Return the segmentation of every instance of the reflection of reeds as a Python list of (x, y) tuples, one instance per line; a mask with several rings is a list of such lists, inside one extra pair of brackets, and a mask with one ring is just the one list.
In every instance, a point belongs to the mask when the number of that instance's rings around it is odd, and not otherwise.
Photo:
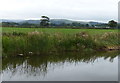
[(3, 40), (2, 38), (3, 44), (3, 54), (6, 55), (15, 55), (22, 54), (26, 55), (30, 52), (37, 54), (48, 52), (57, 51), (80, 51), (86, 49), (90, 49), (95, 50), (104, 48), (108, 45), (120, 45), (117, 38), (118, 37), (118, 33), (106, 33), (102, 35), (94, 35), (96, 36), (91, 35), (86, 32), (82, 32), (71, 35), (69, 34), (67, 35), (60, 33), (49, 34), (47, 33), (35, 31), (33, 32), (25, 33), (15, 32), (15, 31), (12, 33), (3, 33)]
[[(11, 57), (3, 58), (3, 62), (2, 69), (4, 71), (8, 71), (6, 70), (14, 71), (11, 73), (21, 72), (22, 74), (35, 75), (39, 75), (37, 76), (44, 75), (49, 71), (49, 68), (53, 67), (53, 69), (57, 66), (61, 67), (60, 66), (60, 64), (64, 66), (64, 65), (66, 62), (70, 64), (74, 64), (73, 63), (77, 64), (79, 62), (89, 63), (93, 63), (100, 58), (104, 58), (105, 60), (107, 59), (112, 62), (117, 56), (120, 53), (116, 52), (96, 52), (98, 53), (92, 52), (88, 52), (89, 51), (85, 52), (67, 52), (63, 53), (59, 52), (60, 53), (54, 53), (50, 55), (51, 54), (46, 55), (36, 56), (32, 56), (21, 57), (23, 58), (19, 57)], [(27, 57), (28, 57), (30, 58), (28, 59)]]

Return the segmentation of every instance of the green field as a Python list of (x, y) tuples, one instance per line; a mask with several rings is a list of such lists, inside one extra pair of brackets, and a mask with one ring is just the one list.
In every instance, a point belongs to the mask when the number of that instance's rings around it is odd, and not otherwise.
[(120, 43), (118, 40), (118, 30), (116, 29), (73, 29), (53, 28), (9, 28), (5, 27), (3, 28), (2, 29), (2, 34), (3, 55), (7, 55), (5, 56), (11, 55), (15, 55), (13, 56), (20, 54), (28, 55), (30, 53), (28, 52), (33, 52), (35, 54), (47, 53), (56, 52), (76, 51), (81, 52), (81, 51), (90, 50), (99, 51), (104, 50), (104, 51), (108, 49), (108, 47), (112, 46), (113, 47), (119, 45), (120, 45)]
[(96, 34), (94, 35), (99, 34), (104, 34), (106, 32), (116, 32), (117, 34), (118, 30), (116, 29), (67, 29), (55, 28), (57, 29), (53, 28), (10, 28), (4, 27), (6, 28), (2, 28), (3, 34), (4, 32), (7, 33), (12, 33), (13, 31), (25, 33), (36, 31), (42, 32), (40, 31), (50, 33), (54, 34), (52, 33), (58, 33), (58, 32), (66, 34), (72, 34), (80, 32), (87, 32), (91, 34)]

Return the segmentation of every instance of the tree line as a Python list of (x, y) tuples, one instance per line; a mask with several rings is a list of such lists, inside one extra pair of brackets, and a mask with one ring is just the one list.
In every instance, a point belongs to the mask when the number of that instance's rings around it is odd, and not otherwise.
[(114, 20), (110, 20), (108, 23), (104, 24), (91, 25), (87, 24), (83, 24), (76, 22), (72, 22), (71, 24), (63, 23), (65, 22), (58, 24), (52, 23), (50, 22), (50, 18), (46, 16), (41, 16), (40, 23), (41, 24), (34, 24), (26, 22), (24, 23), (18, 24), (20, 23), (10, 22), (2, 22), (2, 27), (18, 27), (33, 28), (37, 28), (44, 27), (42, 28), (46, 27), (50, 28), (51, 27), (59, 27), (68, 28), (66, 27), (75, 28), (117, 28), (117, 25), (120, 29), (120, 24), (119, 24), (115, 21)]

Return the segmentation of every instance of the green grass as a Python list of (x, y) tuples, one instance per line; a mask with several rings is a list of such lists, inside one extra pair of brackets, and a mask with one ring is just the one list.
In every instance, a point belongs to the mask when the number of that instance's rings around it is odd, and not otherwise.
[(80, 32), (87, 32), (94, 35), (98, 34), (102, 34), (106, 32), (118, 32), (118, 30), (116, 29), (68, 29), (54, 28), (10, 28), (6, 27), (1, 30), (6, 33), (10, 33), (14, 31), (19, 32), (26, 33), (36, 31), (36, 30), (40, 32), (43, 31), (41, 32), (53, 33), (51, 34), (55, 33), (59, 33), (58, 32), (66, 34), (74, 34)]
[(85, 50), (101, 50), (108, 46), (113, 46), (120, 45), (120, 42), (118, 42), (118, 30), (114, 29), (113, 30), (111, 29), (63, 29), (57, 28), (59, 29), (51, 28), (4, 28), (2, 29), (3, 35), (2, 40), (3, 50), (3, 54), (8, 56), (9, 55), (15, 55), (22, 54), (27, 55), (30, 53), (28, 52), (33, 52), (35, 54), (39, 54), (49, 52), (58, 52), (73, 51), (77, 51), (79, 52)]

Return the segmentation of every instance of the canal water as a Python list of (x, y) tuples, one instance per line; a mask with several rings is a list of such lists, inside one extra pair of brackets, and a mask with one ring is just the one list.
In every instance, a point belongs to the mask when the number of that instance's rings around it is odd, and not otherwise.
[(58, 53), (52, 54), (46, 55), (48, 54), (42, 55), (36, 56), (36, 55), (21, 57), (11, 57), (3, 58), (2, 63), (3, 63), (2, 68), (2, 73), (1, 73), (3, 82), (4, 81), (117, 81), (118, 79), (118, 52), (102, 52), (96, 53), (86, 52), (81, 53), (73, 52), (72, 53), (68, 52), (69, 53)]

